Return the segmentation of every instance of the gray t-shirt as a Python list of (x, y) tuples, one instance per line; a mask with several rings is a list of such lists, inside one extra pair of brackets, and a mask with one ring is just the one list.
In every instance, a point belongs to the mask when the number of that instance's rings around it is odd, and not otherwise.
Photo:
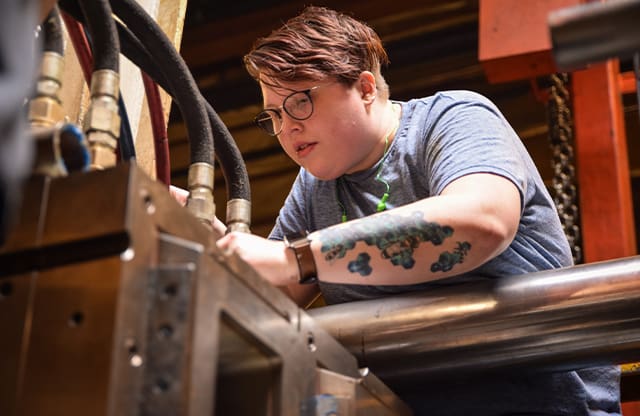
[[(522, 212), (516, 236), (507, 249), (495, 258), (470, 272), (445, 279), (415, 285), (393, 286), (368, 286), (365, 277), (362, 285), (319, 283), (325, 300), (329, 304), (381, 297), (389, 294), (418, 291), (480, 279), (490, 279), (572, 265), (571, 253), (552, 200), (531, 158), (515, 132), (494, 104), (481, 95), (466, 91), (445, 91), (430, 97), (403, 102), (400, 126), (385, 156), (372, 168), (330, 181), (322, 181), (301, 169), (280, 213), (270, 238), (281, 239), (285, 235), (306, 230), (311, 232), (339, 223), (344, 213), (350, 220), (373, 214), (387, 186), (375, 177), (382, 178), (389, 186), (388, 209), (440, 194), (449, 183), (470, 173), (490, 173), (502, 176), (514, 183), (520, 193)], [(619, 414), (619, 371), (616, 366), (575, 372), (530, 376), (514, 375), (507, 378), (457, 381), (452, 384), (418, 388), (415, 402), (409, 393), (404, 398), (413, 404), (417, 414), (423, 414), (420, 405), (430, 415), (494, 415), (517, 414), (592, 415)]]

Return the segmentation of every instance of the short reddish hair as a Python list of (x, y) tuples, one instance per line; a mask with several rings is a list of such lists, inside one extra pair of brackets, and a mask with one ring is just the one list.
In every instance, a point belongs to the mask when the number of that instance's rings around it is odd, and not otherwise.
[(378, 35), (368, 25), (349, 16), (324, 7), (308, 6), (302, 13), (286, 22), (282, 27), (274, 31), (266, 37), (258, 39), (254, 44), (252, 49), (244, 58), (246, 69), (255, 80), (264, 82), (266, 77), (273, 82), (320, 81), (328, 79), (334, 79), (348, 86), (356, 82), (363, 71), (370, 71), (375, 75), (378, 88), (384, 92), (385, 99), (388, 95), (388, 86), (380, 74), (381, 67), (388, 64), (388, 56)]

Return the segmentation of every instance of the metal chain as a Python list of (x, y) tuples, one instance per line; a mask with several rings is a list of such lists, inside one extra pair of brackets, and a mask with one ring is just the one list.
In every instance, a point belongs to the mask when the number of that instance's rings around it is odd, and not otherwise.
[(550, 77), (551, 86), (548, 107), (549, 135), (551, 148), (553, 153), (552, 164), (553, 171), (552, 188), (553, 197), (561, 222), (564, 231), (569, 243), (575, 265), (583, 262), (581, 235), (579, 224), (578, 191), (574, 161), (573, 136), (572, 118), (569, 93), (567, 86), (570, 77), (566, 74), (555, 74)]

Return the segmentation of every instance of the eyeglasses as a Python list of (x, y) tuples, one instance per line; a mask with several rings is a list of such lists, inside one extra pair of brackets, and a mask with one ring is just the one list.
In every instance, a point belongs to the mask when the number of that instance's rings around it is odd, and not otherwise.
[[(309, 89), (293, 92), (284, 98), (281, 108), (293, 119), (301, 121), (308, 119), (313, 113), (313, 103), (310, 92), (320, 86), (316, 86)], [(257, 115), (254, 119), (255, 124), (271, 136), (276, 136), (282, 131), (283, 121), (280, 109), (265, 109)]]

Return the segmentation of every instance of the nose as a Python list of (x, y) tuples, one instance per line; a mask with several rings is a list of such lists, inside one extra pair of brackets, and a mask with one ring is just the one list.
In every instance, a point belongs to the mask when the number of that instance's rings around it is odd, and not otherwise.
[(302, 122), (291, 117), (285, 111), (281, 116), (281, 123), (282, 123), (280, 135), (286, 134), (290, 134), (300, 130), (302, 127)]

